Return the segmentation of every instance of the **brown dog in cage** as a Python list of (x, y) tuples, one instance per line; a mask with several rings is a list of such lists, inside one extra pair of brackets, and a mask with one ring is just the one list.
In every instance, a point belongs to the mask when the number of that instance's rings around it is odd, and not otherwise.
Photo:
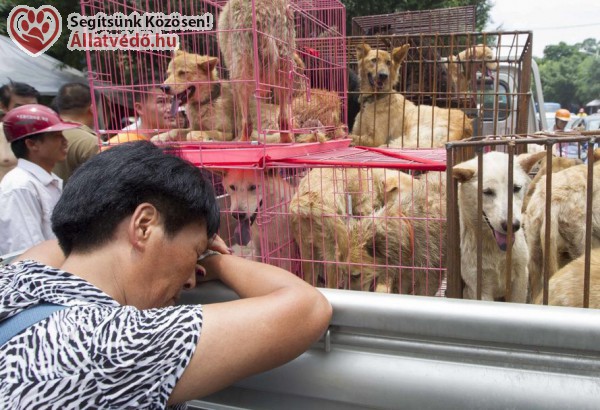
[[(177, 50), (168, 66), (167, 77), (164, 83), (166, 93), (175, 96), (177, 106), (186, 104), (186, 111), (190, 120), (190, 129), (183, 135), (187, 141), (230, 141), (234, 139), (237, 117), (230, 83), (219, 80), (216, 67), (219, 60), (215, 57), (195, 54)], [(291, 101), (294, 112), (294, 121), (304, 132), (296, 137), (296, 142), (320, 142), (333, 138), (338, 138), (346, 133), (340, 118), (341, 101), (337, 93), (319, 89), (314, 89), (308, 94), (303, 90)], [(263, 129), (276, 129), (280, 126), (276, 121), (280, 106), (267, 102), (262, 102), (260, 106), (261, 110), (261, 123)], [(164, 141), (177, 139), (179, 133), (167, 132), (157, 136), (154, 141)], [(257, 103), (252, 99), (249, 104), (252, 122), (257, 124)], [(265, 142), (275, 143), (280, 141), (280, 133), (267, 133)], [(302, 62), (296, 55), (297, 67), (301, 71), (303, 66)], [(253, 132), (252, 139), (256, 140), (258, 136)]]
[(317, 287), (322, 281), (327, 288), (345, 288), (358, 289), (362, 286), (353, 282), (338, 263), (347, 252), (352, 218), (370, 215), (377, 209), (385, 205), (391, 191), (397, 187), (398, 171), (391, 171), (378, 168), (371, 169), (361, 168), (314, 168), (301, 180), (296, 193), (289, 204), (290, 222), (293, 236), (300, 249), (304, 280)]
[(350, 232), (349, 248), (346, 254), (342, 253), (341, 259), (347, 261), (352, 280), (357, 283), (351, 287), (355, 289), (368, 290), (373, 289), (377, 292), (409, 294), (434, 296), (438, 292), (446, 264), (445, 254), (446, 232), (446, 197), (445, 176), (438, 173), (428, 173), (418, 178), (414, 178), (404, 173), (397, 173), (399, 179), (387, 178), (387, 203), (366, 218), (353, 220)]
[(479, 69), (484, 74), (489, 75), (491, 71), (496, 70), (498, 65), (495, 60), (494, 51), (489, 47), (483, 44), (479, 44), (462, 51), (455, 56), (449, 56), (446, 60), (445, 66), (447, 71), (450, 82), (452, 92), (465, 92), (469, 91), (471, 83), (474, 79), (473, 73)]
[[(482, 282), (481, 296), (483, 300), (497, 300), (504, 299), (511, 302), (526, 303), (528, 291), (528, 271), (529, 253), (522, 226), (522, 217), (521, 210), (523, 198), (531, 179), (528, 174), (531, 169), (544, 153), (522, 154), (515, 158), (513, 170), (513, 195), (512, 220), (508, 221), (508, 154), (500, 152), (490, 152), (483, 155), (482, 186), (483, 236), (478, 238), (477, 229), (479, 221), (478, 208), (478, 160), (475, 158), (454, 166), (451, 174), (459, 182), (458, 195), (458, 203), (460, 223), (461, 274), (465, 284), (463, 295), (464, 299), (475, 299), (477, 295), (477, 244), (482, 243)], [(512, 290), (508, 298), (506, 292), (506, 252), (509, 246), (512, 250), (511, 285)], [(511, 244), (507, 239), (508, 224), (512, 225), (513, 234)]]
[[(186, 136), (186, 140), (199, 141), (228, 141), (233, 139), (232, 125), (227, 116), (223, 115), (228, 104), (226, 100), (231, 94), (229, 89), (219, 81), (216, 69), (218, 59), (214, 57), (189, 53), (180, 50), (176, 50), (168, 66), (166, 79), (163, 84), (166, 93), (174, 96), (173, 108), (182, 105), (186, 105), (186, 113), (190, 122), (190, 129)], [(166, 140), (171, 139), (171, 133), (165, 133), (158, 136), (155, 140)]]
[[(288, 74), (296, 69), (294, 55), (296, 47), (295, 38), (294, 16), (288, 0), (256, 0), (252, 2), (245, 0), (229, 0), (220, 13), (218, 23), (218, 40), (226, 67), (229, 69), (235, 106), (240, 108), (242, 120), (238, 129), (241, 141), (249, 141), (253, 131), (253, 126), (249, 103), (254, 93), (267, 90), (256, 90), (257, 81), (268, 87), (272, 87), (275, 95), (275, 100), (279, 107), (279, 125), (281, 142), (293, 142), (291, 131), (293, 126), (290, 103), (290, 91), (294, 85)], [(255, 51), (253, 37), (253, 23), (256, 23), (257, 46)], [(259, 74), (259, 78), (255, 78), (255, 69)], [(258, 58), (255, 62), (255, 54)]]
[[(584, 276), (585, 262), (585, 255), (582, 255), (562, 268), (551, 277), (549, 281), (548, 296), (548, 305), (556, 306), (575, 307), (583, 307)], [(595, 248), (591, 250), (590, 269), (590, 283), (589, 308), (600, 309), (600, 248)], [(541, 288), (534, 298), (534, 303), (541, 305), (543, 302), (543, 291)]]
[(360, 79), (360, 92), (361, 112), (356, 116), (352, 131), (354, 144), (378, 147), (385, 144), (395, 147), (413, 148), (420, 147), (441, 147), (448, 141), (460, 140), (471, 136), (473, 132), (472, 120), (460, 109), (448, 109), (425, 105), (416, 105), (394, 90), (394, 86), (398, 83), (400, 66), (407, 56), (409, 44), (394, 48), (391, 54), (383, 50), (372, 49), (368, 44), (357, 45), (358, 71)]
[[(546, 208), (546, 176), (541, 177), (532, 195), (524, 215), (525, 230), (527, 241), (531, 254), (529, 265), (530, 277), (530, 293), (534, 296), (538, 294), (542, 285), (544, 263), (547, 264), (550, 277), (561, 268), (584, 253), (586, 228), (585, 224), (586, 216), (586, 201), (588, 177), (588, 164), (573, 166), (553, 174), (549, 203), (551, 216), (550, 221), (550, 240), (548, 254), (545, 254)], [(600, 149), (594, 151), (593, 181), (592, 226), (592, 247), (600, 246), (600, 219), (596, 216), (600, 215), (600, 160)]]
[[(243, 238), (242, 242), (246, 241), (248, 235), (251, 240), (251, 245), (254, 251), (254, 259), (260, 261), (261, 256), (268, 256), (273, 259), (271, 263), (289, 271), (292, 269), (293, 249), (295, 249), (288, 224), (288, 204), (296, 189), (282, 177), (276, 169), (261, 170), (251, 169), (229, 169), (223, 171), (223, 184), (229, 198), (231, 215), (239, 222), (240, 230), (238, 234)], [(263, 223), (259, 225), (260, 221), (256, 221), (259, 214)], [(263, 249), (261, 245), (266, 245), (267, 249)]]

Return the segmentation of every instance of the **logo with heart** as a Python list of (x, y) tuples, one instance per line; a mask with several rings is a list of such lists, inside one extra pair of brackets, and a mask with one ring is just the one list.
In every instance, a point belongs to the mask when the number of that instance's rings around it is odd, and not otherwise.
[(48, 5), (42, 6), (36, 9), (25, 5), (21, 5), (13, 8), (8, 17), (7, 24), (8, 34), (21, 50), (33, 57), (37, 57), (44, 52), (54, 44), (60, 35), (62, 30), (62, 20), (60, 15), (55, 7)]

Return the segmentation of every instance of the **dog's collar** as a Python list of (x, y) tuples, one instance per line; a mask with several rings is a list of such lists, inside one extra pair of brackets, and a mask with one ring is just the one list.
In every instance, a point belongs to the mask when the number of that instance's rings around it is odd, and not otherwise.
[(216, 99), (221, 95), (221, 84), (217, 82), (215, 82), (211, 88), (209, 93), (206, 98), (199, 102), (199, 106), (202, 106), (210, 103)]

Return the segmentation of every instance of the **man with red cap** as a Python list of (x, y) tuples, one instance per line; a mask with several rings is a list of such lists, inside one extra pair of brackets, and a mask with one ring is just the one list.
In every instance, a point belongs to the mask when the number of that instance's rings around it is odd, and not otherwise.
[(4, 118), (3, 127), (6, 138), (18, 161), (16, 167), (6, 174), (0, 183), (0, 255), (24, 250), (45, 240), (54, 238), (50, 220), (53, 209), (61, 194), (63, 181), (51, 171), (57, 162), (65, 159), (68, 145), (62, 131), (78, 127), (78, 124), (62, 121), (56, 112), (46, 107), (36, 104), (27, 104), (9, 111)]

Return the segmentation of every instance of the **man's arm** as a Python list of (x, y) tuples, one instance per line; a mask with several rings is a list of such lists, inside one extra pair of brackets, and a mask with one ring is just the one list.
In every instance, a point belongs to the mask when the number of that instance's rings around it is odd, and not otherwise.
[(203, 325), (200, 338), (195, 353), (168, 400), (171, 405), (210, 394), (248, 376), (277, 367), (297, 357), (321, 336), (328, 326), (332, 312), (331, 305), (319, 291), (289, 272), (276, 267), (228, 255), (217, 255), (206, 258), (202, 263), (209, 275), (218, 279), (237, 293), (242, 299), (232, 302), (204, 305)]

